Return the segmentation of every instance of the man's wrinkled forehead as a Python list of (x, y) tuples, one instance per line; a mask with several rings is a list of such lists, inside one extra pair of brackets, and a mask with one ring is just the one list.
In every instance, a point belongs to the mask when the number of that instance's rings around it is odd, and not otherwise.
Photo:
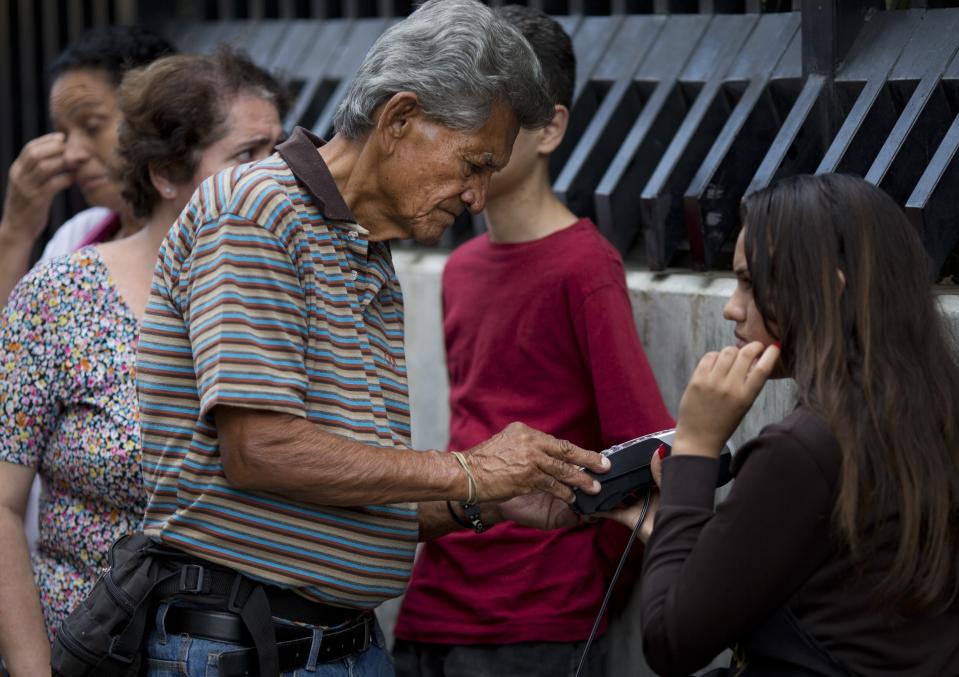
[(513, 112), (506, 106), (498, 105), (493, 107), (489, 118), (482, 128), (472, 135), (470, 149), (473, 155), (472, 161), (493, 171), (498, 171), (504, 168), (509, 161), (513, 144), (519, 130), (519, 124)]
[(473, 163), (493, 172), (499, 171), (507, 165), (510, 157), (511, 146), (507, 148), (505, 154), (502, 150), (497, 153), (488, 151), (480, 153), (470, 158)]

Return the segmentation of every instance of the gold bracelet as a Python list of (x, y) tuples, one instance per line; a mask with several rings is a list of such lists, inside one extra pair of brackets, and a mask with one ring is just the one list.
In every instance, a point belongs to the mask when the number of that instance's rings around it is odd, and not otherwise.
[(465, 505), (470, 505), (474, 504), (476, 498), (477, 490), (475, 477), (470, 466), (468, 461), (462, 452), (452, 451), (451, 454), (453, 455), (463, 468), (467, 475), (468, 481), (468, 498)]

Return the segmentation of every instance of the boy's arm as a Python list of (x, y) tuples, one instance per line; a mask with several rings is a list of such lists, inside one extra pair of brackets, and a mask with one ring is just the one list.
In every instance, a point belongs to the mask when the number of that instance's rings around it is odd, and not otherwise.
[[(650, 433), (673, 427), (675, 422), (667, 410), (637, 332), (632, 306), (624, 283), (613, 281), (595, 290), (586, 297), (574, 319), (579, 344), (590, 370), (604, 444), (609, 446)], [(615, 568), (630, 536), (629, 530), (612, 520), (604, 520), (598, 525), (594, 542), (605, 563), (609, 576)], [(630, 592), (640, 573), (644, 548), (638, 543), (633, 545), (628, 561), (618, 581), (613, 599), (613, 608), (625, 606)]]
[(624, 283), (610, 282), (593, 291), (586, 296), (574, 318), (577, 339), (591, 375), (604, 444), (610, 446), (646, 434), (674, 427), (674, 421), (665, 406), (656, 380), (638, 336), (630, 300)]

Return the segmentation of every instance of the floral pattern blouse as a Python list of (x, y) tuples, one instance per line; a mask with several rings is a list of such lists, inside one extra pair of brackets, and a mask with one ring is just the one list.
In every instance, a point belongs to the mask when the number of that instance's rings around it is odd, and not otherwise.
[(60, 621), (87, 595), (106, 563), (106, 556), (112, 543), (124, 534), (139, 528), (146, 501), (140, 472), (140, 438), (135, 379), (135, 355), (139, 332), (137, 318), (122, 300), (97, 249), (88, 246), (71, 255), (40, 263), (17, 287), (4, 311), (0, 331), (0, 461), (36, 468), (44, 484), (39, 507), (39, 538), (33, 566), (47, 628), (51, 638)]

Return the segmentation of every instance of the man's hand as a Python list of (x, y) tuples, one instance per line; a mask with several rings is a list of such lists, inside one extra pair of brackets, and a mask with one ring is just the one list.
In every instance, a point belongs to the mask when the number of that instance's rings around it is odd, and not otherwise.
[(2, 219), (0, 223), (1, 234), (9, 238), (15, 238), (31, 245), (40, 235), (48, 219), (51, 204), (56, 194), (70, 185), (73, 180), (65, 159), (65, 136), (58, 131), (36, 138), (27, 143), (10, 168)]
[(545, 530), (570, 527), (575, 526), (581, 522), (581, 517), (571, 509), (568, 504), (552, 495), (543, 493), (536, 493), (514, 498), (499, 505), (499, 519), (510, 520), (524, 526)]
[(722, 448), (748, 411), (771, 374), (780, 354), (779, 347), (774, 344), (764, 347), (762, 343), (753, 342), (740, 349), (728, 347), (719, 352), (708, 352), (699, 363), (681, 399), (676, 432), (671, 453), (675, 455), (692, 454), (718, 458)]
[(567, 503), (574, 501), (573, 487), (594, 495), (600, 491), (600, 484), (583, 471), (584, 467), (597, 472), (606, 472), (611, 463), (599, 453), (583, 450), (567, 441), (563, 441), (519, 423), (512, 423), (495, 436), (466, 452), (476, 479), (477, 501), (502, 500), (537, 492), (545, 492)]

